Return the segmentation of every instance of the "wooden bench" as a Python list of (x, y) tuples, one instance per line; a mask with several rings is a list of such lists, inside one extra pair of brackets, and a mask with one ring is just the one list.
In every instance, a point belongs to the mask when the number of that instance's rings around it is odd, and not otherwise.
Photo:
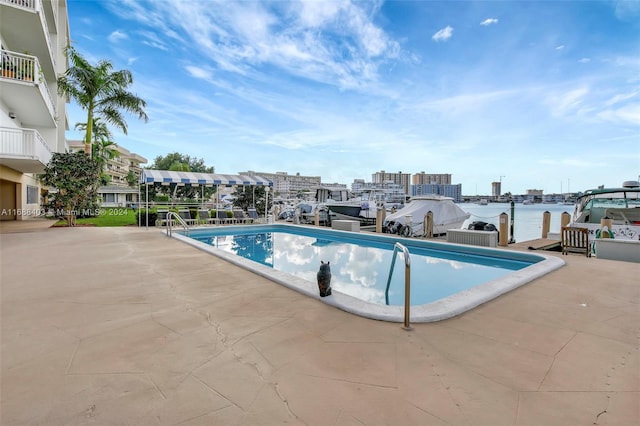
[(586, 257), (591, 257), (591, 251), (589, 243), (589, 233), (587, 228), (573, 227), (562, 227), (561, 232), (562, 254), (566, 255), (571, 252), (585, 253)]

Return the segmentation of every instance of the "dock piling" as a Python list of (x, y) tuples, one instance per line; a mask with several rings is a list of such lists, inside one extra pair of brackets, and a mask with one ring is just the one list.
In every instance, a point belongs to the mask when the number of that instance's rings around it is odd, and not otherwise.
[(548, 235), (550, 228), (551, 214), (548, 210), (543, 213), (542, 232), (541, 238), (545, 239), (549, 236)]
[(508, 227), (507, 229), (508, 215), (504, 212), (500, 214), (499, 219), (499, 245), (505, 247), (508, 245)]

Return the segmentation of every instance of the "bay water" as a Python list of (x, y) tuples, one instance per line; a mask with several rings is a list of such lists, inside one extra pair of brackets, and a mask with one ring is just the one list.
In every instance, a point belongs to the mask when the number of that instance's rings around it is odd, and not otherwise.
[[(535, 204), (525, 205), (516, 203), (514, 207), (514, 234), (515, 242), (523, 242), (541, 238), (542, 230), (543, 215), (545, 211), (549, 211), (551, 215), (550, 228), (550, 232), (555, 233), (560, 233), (561, 213), (566, 212), (572, 215), (574, 210), (574, 205), (552, 204)], [(474, 221), (480, 221), (490, 223), (494, 225), (499, 229), (499, 217), (502, 212), (508, 215), (509, 230), (511, 221), (511, 207), (510, 203), (490, 203), (486, 205), (482, 205), (471, 203), (461, 203), (457, 205), (465, 211), (472, 215), (464, 224), (462, 228), (465, 229)]]

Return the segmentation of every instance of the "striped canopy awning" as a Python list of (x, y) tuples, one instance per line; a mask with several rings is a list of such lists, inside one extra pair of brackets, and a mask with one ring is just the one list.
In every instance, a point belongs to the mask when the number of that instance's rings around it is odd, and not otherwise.
[(217, 174), (176, 171), (143, 169), (140, 178), (140, 183), (150, 184), (155, 183), (180, 183), (186, 185), (232, 185), (255, 186), (273, 186), (273, 183), (267, 179), (253, 175), (239, 175)]

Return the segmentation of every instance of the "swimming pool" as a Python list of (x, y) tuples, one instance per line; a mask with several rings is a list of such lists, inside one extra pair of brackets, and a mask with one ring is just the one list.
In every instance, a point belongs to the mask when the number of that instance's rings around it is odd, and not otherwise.
[(188, 236), (173, 232), (173, 236), (192, 245), (310, 296), (319, 298), (316, 277), (320, 261), (331, 261), (333, 295), (321, 300), (352, 313), (376, 319), (401, 322), (403, 317), (404, 289), (404, 264), (401, 253), (392, 274), (388, 292), (386, 291), (394, 244), (398, 240), (411, 252), (411, 322), (437, 321), (456, 315), (503, 294), (563, 265), (563, 260), (551, 256), (452, 244), (416, 239), (406, 239), (365, 232), (358, 233), (295, 225), (273, 224), (191, 229)]

